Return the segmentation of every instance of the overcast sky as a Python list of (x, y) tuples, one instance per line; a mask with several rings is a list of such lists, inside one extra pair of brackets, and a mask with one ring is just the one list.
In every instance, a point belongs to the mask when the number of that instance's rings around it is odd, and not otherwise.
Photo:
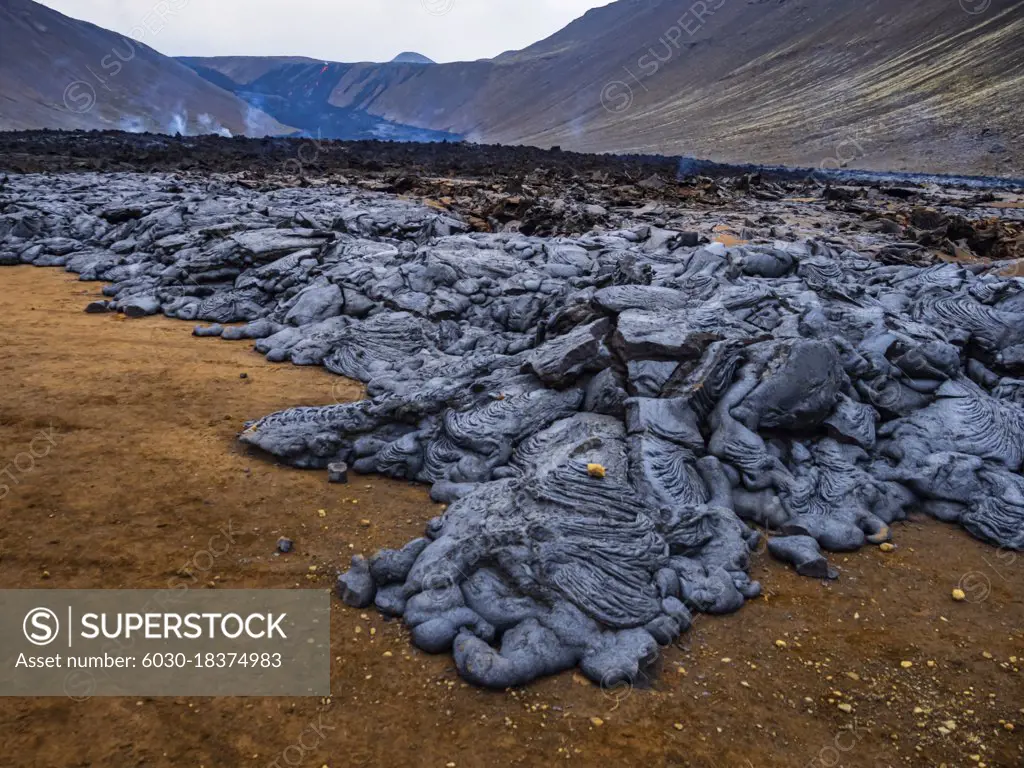
[[(403, 51), (417, 51), (438, 61), (469, 60), (492, 57), (506, 50), (522, 48), (557, 31), (590, 8), (605, 5), (611, 0), (42, 0), (43, 4), (69, 15), (138, 39), (168, 55), (300, 55), (336, 61), (386, 61)], [(137, 31), (145, 26), (151, 31), (141, 35)]]

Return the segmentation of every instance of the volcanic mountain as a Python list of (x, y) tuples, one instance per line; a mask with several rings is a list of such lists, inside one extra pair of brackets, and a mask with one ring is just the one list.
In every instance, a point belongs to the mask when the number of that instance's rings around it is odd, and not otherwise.
[(82, 21), (72, 19), (31, 0), (0, 0), (0, 130), (35, 128), (91, 129), (117, 129), (159, 132), (277, 135), (294, 131), (244, 101), (196, 74), (192, 69), (142, 43)]
[(392, 59), (393, 63), (429, 64), (435, 63), (433, 60), (426, 56), (415, 52), (402, 52)]
[[(490, 60), (436, 64), (392, 62), (329, 65), (333, 87), (322, 96), (327, 106), (361, 110), (386, 119), (487, 142), (520, 143), (587, 151), (680, 154), (731, 162), (782, 163), (829, 168), (844, 166), (874, 169), (1012, 175), (1024, 174), (1024, 45), (1024, 0), (901, 0), (706, 0), (622, 0), (590, 11), (544, 41)], [(324, 63), (289, 59), (231, 57), (186, 60), (188, 64), (225, 75), (239, 86), (283, 96), (302, 85), (303, 92), (322, 92)]]

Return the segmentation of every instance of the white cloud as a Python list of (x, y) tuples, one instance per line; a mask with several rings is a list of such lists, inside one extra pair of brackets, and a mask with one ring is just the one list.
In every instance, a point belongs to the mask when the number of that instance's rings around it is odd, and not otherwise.
[(166, 55), (300, 55), (335, 61), (386, 61), (403, 51), (416, 51), (439, 61), (468, 60), (492, 57), (504, 51), (522, 48), (557, 31), (590, 8), (607, 4), (610, 0), (42, 0), (43, 4), (65, 14), (127, 35), (147, 24), (154, 32), (141, 39)]

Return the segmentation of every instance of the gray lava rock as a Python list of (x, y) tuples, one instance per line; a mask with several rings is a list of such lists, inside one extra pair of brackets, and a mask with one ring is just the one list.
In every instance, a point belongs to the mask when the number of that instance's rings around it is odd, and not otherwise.
[(218, 337), (222, 336), (225, 330), (224, 326), (218, 324), (214, 324), (209, 326), (196, 326), (193, 330), (193, 335), (197, 337)]
[(135, 318), (140, 317), (157, 314), (161, 309), (160, 301), (154, 296), (136, 296), (119, 302), (119, 308), (123, 311), (126, 316)]
[(829, 566), (827, 559), (823, 556), (816, 540), (809, 536), (780, 536), (768, 538), (768, 550), (773, 556), (782, 561), (793, 565), (797, 572), (802, 575), (820, 579), (838, 579), (839, 572)]
[(346, 604), (356, 608), (365, 608), (373, 602), (376, 592), (376, 587), (366, 560), (361, 555), (355, 555), (352, 559), (350, 569), (337, 578), (336, 590), (339, 596)]
[(343, 484), (348, 482), (348, 465), (343, 462), (335, 462), (327, 465), (329, 482), (333, 484)]
[(562, 387), (570, 385), (585, 371), (598, 371), (608, 368), (611, 362), (611, 357), (604, 341), (612, 325), (608, 319), (603, 319), (587, 325), (579, 327), (568, 334), (551, 340), (538, 348), (532, 355), (524, 367), (525, 372), (534, 374), (542, 381), (553, 386)]
[(175, 180), (184, 192), (167, 196), (161, 175), (10, 177), (0, 219), (0, 263), (63, 263), (84, 280), (104, 281), (109, 306), (134, 315), (155, 314), (215, 324), (196, 333), (249, 340), (270, 360), (318, 366), (366, 384), (364, 401), (281, 411), (247, 424), (239, 440), (292, 466), (323, 469), (335, 464), (431, 485), (431, 496), (450, 505), (415, 541), (365, 560), (357, 556), (337, 584), (345, 603), (403, 617), (416, 644), (430, 652), (451, 652), (463, 678), (498, 689), (574, 667), (600, 684), (635, 680), (699, 612), (731, 612), (760, 592), (748, 569), (761, 525), (786, 534), (769, 539), (769, 550), (808, 576), (834, 577), (820, 549), (846, 551), (891, 537), (891, 525), (916, 506), (1000, 547), (1024, 549), (1024, 381), (1012, 377), (1024, 364), (1024, 281), (948, 263), (924, 268), (883, 264), (820, 240), (727, 247), (649, 226), (551, 240), (514, 233), (469, 233), (465, 225), (422, 205), (341, 187), (260, 190)]

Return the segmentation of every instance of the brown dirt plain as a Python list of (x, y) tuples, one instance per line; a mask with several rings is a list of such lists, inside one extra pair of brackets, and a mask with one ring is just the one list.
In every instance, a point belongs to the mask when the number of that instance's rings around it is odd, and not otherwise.
[[(895, 552), (872, 549), (833, 558), (843, 575), (831, 585), (800, 577), (759, 554), (753, 568), (765, 594), (731, 617), (699, 617), (692, 630), (661, 655), (659, 676), (647, 689), (604, 691), (569, 673), (517, 691), (486, 692), (462, 684), (448, 656), (431, 657), (413, 649), (401, 624), (334, 603), (332, 619), (332, 696), (328, 699), (171, 698), (123, 699), (16, 698), (0, 700), (0, 766), (414, 766), (595, 765), (788, 767), (851, 766), (1021, 766), (1024, 758), (1024, 555), (996, 551), (951, 526), (917, 518), (895, 528)], [(292, 470), (244, 453), (233, 439), (244, 421), (284, 407), (360, 397), (360, 387), (319, 370), (269, 364), (245, 343), (191, 337), (191, 324), (162, 318), (128, 320), (81, 311), (100, 288), (60, 271), (19, 267), (0, 270), (0, 467), (7, 467), (44, 428), (56, 429), (55, 445), (0, 499), (0, 586), (7, 588), (159, 588), (184, 582), (195, 588), (328, 588), (352, 552), (404, 544), (439, 510), (422, 487), (375, 477), (355, 477), (348, 486), (329, 486), (324, 473)], [(232, 542), (221, 555), (209, 557), (210, 540), (230, 525)], [(286, 557), (273, 554), (279, 535), (293, 537), (297, 550)], [(961, 583), (969, 599), (954, 603), (950, 591)]]

